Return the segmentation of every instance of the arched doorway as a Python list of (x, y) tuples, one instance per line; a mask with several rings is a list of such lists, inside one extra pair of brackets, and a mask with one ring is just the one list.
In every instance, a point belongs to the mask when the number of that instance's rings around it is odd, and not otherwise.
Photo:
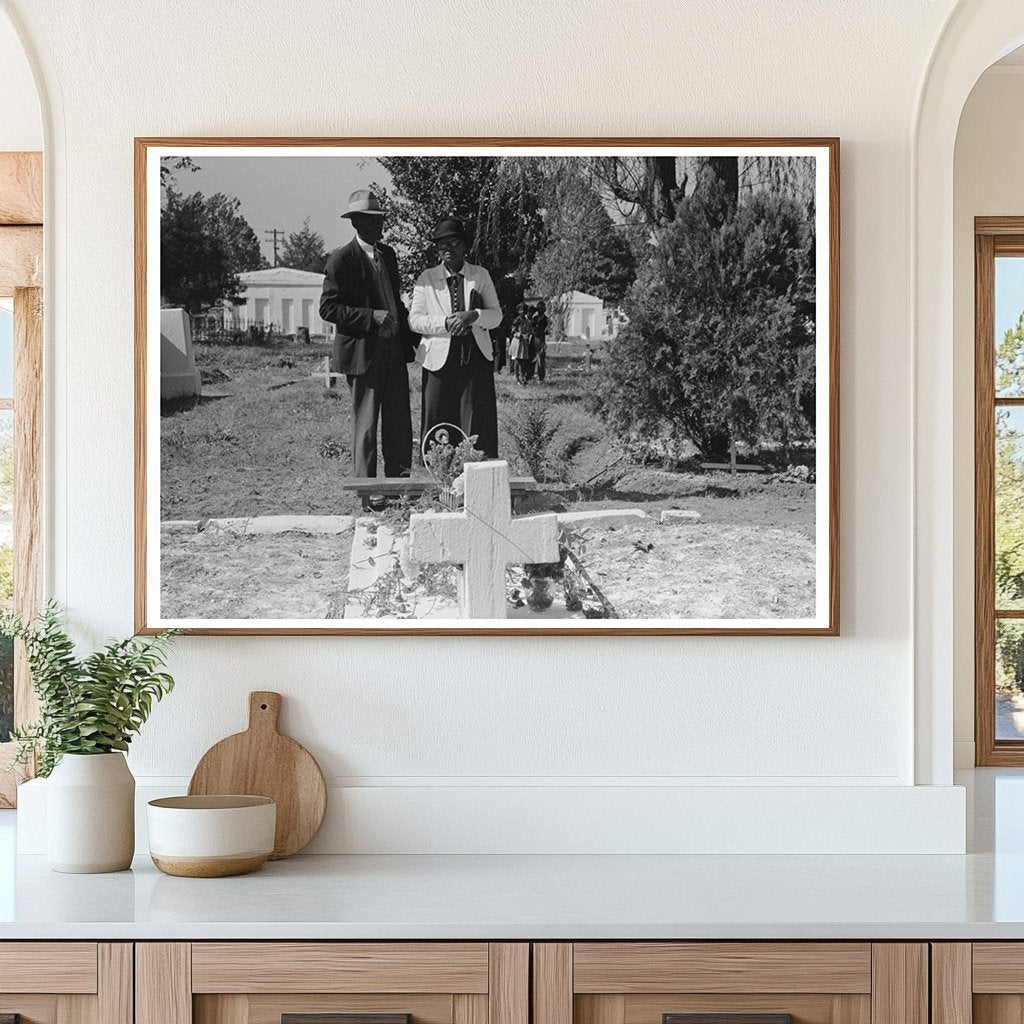
[(915, 778), (919, 784), (945, 785), (952, 782), (953, 748), (955, 637), (962, 642), (963, 628), (953, 610), (961, 611), (960, 589), (967, 585), (973, 592), (973, 567), (965, 580), (961, 524), (956, 523), (953, 408), (954, 382), (954, 149), (962, 110), (978, 78), (995, 61), (1024, 42), (1024, 10), (1018, 0), (964, 0), (953, 10), (939, 37), (923, 79), (911, 143), (912, 204), (910, 230), (912, 331), (914, 352), (914, 585), (916, 737)]

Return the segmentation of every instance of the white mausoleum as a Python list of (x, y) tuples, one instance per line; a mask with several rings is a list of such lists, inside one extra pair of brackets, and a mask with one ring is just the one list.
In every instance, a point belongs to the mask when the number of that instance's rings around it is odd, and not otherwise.
[(606, 308), (603, 300), (599, 297), (576, 290), (562, 294), (561, 301), (564, 314), (565, 334), (567, 338), (579, 338), (584, 340), (614, 338), (617, 334), (623, 320), (621, 312), (618, 308)]
[(307, 327), (311, 335), (333, 336), (334, 327), (320, 319), (318, 312), (324, 274), (283, 267), (276, 267), (246, 272), (237, 275), (245, 288), (239, 304), (233, 306), (233, 315), (249, 322), (273, 326), (275, 331), (282, 334), (294, 334), (299, 327)]

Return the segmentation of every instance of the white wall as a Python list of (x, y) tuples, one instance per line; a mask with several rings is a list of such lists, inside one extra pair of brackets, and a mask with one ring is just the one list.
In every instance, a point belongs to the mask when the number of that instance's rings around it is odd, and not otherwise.
[(0, 13), (0, 151), (37, 151), (43, 149), (43, 132), (37, 90), (25, 51), (13, 28), (4, 16)]
[[(142, 776), (180, 780), (211, 741), (239, 727), (248, 688), (280, 688), (289, 700), (284, 725), (313, 749), (328, 776), (364, 798), (405, 788), (427, 806), (439, 791), (457, 802), (459, 786), (524, 785), (528, 809), (532, 787), (613, 785), (906, 787), (913, 782), (914, 685), (912, 660), (909, 177), (910, 135), (917, 87), (947, 7), (946, 1), (822, 5), (814, 0), (721, 0), (700, 10), (666, 0), (627, 3), (463, 5), (447, 0), (335, 4), (294, 0), (285, 20), (273, 0), (217, 4), (7, 0), (43, 69), (55, 135), (48, 192), (53, 551), (52, 587), (89, 640), (132, 629), (132, 137), (136, 135), (644, 135), (839, 135), (842, 139), (842, 635), (840, 639), (657, 638), (605, 639), (503, 638), (190, 638), (181, 640), (172, 666), (180, 685), (135, 746), (131, 765)], [(584, 32), (617, 41), (597, 66), (564, 43)], [(934, 811), (956, 832), (956, 802)], [(863, 814), (885, 818), (882, 791)], [(202, 41), (231, 36), (231, 54)], [(895, 835), (890, 818), (875, 823), (880, 834)]]
[(1010, 65), (991, 68), (980, 77), (964, 108), (957, 136), (954, 170), (955, 203), (954, 382), (955, 392), (953, 414), (955, 527), (954, 538), (954, 623), (954, 694), (956, 759), (959, 767), (974, 765), (974, 513), (974, 217), (988, 215), (1024, 215), (1024, 65)]

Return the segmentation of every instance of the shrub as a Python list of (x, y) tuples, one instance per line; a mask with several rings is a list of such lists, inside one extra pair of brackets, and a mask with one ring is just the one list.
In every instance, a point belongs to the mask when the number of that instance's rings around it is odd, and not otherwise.
[(756, 446), (767, 439), (787, 444), (814, 434), (806, 413), (814, 408), (815, 333), (813, 216), (788, 198), (768, 192), (756, 193), (738, 206), (729, 206), (720, 188), (708, 188), (681, 201), (675, 219), (657, 231), (652, 250), (626, 300), (629, 322), (607, 346), (609, 356), (601, 362), (598, 381), (599, 411), (623, 437), (666, 428), (689, 439), (706, 459), (726, 456), (732, 439)]
[(539, 403), (519, 402), (513, 409), (513, 414), (505, 420), (505, 429), (519, 456), (530, 472), (539, 482), (550, 479), (549, 474), (554, 468), (551, 456), (551, 446), (560, 424), (557, 420), (552, 421), (547, 409)]

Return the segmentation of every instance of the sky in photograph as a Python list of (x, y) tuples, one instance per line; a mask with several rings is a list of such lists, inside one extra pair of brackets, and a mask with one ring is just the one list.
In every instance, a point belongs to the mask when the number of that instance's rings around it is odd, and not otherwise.
[(1006, 331), (1014, 327), (1024, 307), (1024, 258), (1014, 257), (1001, 257), (996, 259), (995, 304), (995, 321), (996, 343), (1000, 343)]
[(0, 308), (0, 397), (11, 397), (13, 393), (13, 315), (7, 310)]
[(309, 216), (311, 228), (322, 235), (328, 252), (350, 240), (354, 234), (349, 221), (339, 217), (347, 208), (348, 197), (354, 191), (377, 182), (387, 187), (391, 177), (375, 159), (359, 157), (300, 157), (226, 156), (208, 157), (201, 154), (193, 159), (200, 170), (193, 172), (183, 170), (175, 172), (176, 187), (185, 195), (198, 191), (208, 195), (220, 192), (240, 199), (241, 212), (260, 240), (264, 256), (273, 263), (273, 245), (264, 232), (274, 228), (289, 234), (301, 229), (305, 218)]

